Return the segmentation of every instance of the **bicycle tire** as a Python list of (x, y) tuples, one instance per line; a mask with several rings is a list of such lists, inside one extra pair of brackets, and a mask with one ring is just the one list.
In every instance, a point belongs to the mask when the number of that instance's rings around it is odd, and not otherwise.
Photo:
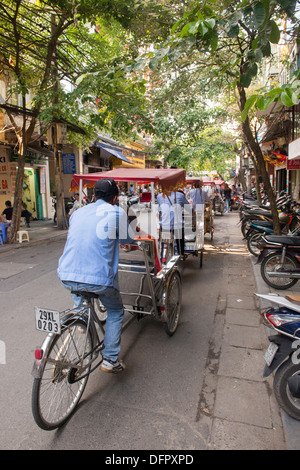
[[(32, 394), (32, 412), (36, 423), (41, 429), (49, 431), (62, 426), (71, 416), (75, 410), (81, 398), (86, 386), (91, 365), (84, 369), (84, 364), (89, 362), (91, 355), (86, 351), (92, 351), (94, 342), (91, 328), (87, 329), (87, 324), (79, 318), (72, 321), (70, 320), (65, 324), (60, 335), (53, 335), (40, 377), (34, 379)], [(76, 369), (71, 367), (66, 367), (65, 363), (69, 361), (73, 364), (79, 363), (81, 357), (84, 360), (80, 376), (76, 376)], [(64, 367), (59, 363), (64, 361)], [(82, 379), (79, 378), (84, 375)]]
[[(281, 290), (287, 289), (293, 286), (297, 283), (298, 279), (274, 277), (269, 277), (267, 272), (276, 272), (281, 265), (281, 253), (274, 252), (276, 253), (271, 253), (264, 258), (261, 264), (261, 274), (264, 281), (271, 287), (276, 289)], [(296, 269), (299, 265), (297, 259), (287, 253), (285, 256), (284, 268), (286, 269), (291, 266)]]
[(170, 336), (174, 334), (178, 326), (180, 317), (181, 309), (181, 297), (182, 291), (180, 275), (176, 271), (171, 274), (169, 281), (167, 282), (165, 308), (166, 321), (162, 323), (166, 333)]

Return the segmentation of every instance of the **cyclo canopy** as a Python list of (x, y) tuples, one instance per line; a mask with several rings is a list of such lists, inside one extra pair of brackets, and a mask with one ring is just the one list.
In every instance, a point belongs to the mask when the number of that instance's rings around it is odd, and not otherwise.
[(71, 190), (74, 190), (79, 187), (80, 179), (83, 185), (93, 186), (100, 178), (113, 178), (116, 182), (121, 181), (123, 182), (156, 183), (160, 186), (163, 192), (175, 190), (181, 185), (185, 185), (186, 181), (186, 171), (183, 169), (157, 169), (119, 168), (111, 171), (86, 174), (74, 174), (71, 184)]

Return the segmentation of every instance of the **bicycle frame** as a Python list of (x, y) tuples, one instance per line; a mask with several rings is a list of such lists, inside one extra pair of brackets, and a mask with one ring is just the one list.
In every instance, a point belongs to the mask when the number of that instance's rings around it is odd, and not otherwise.
[[(82, 361), (91, 354), (97, 353), (95, 357), (87, 364), (85, 364), (83, 370), (90, 366), (97, 358), (102, 347), (102, 340), (101, 342), (95, 325), (97, 324), (104, 334), (104, 329), (96, 314), (93, 306), (91, 300), (88, 299), (87, 303), (78, 312), (74, 312), (70, 309), (63, 312), (61, 321), (62, 325), (62, 330), (72, 325), (68, 324), (73, 321), (74, 323), (79, 319), (85, 323), (87, 331), (91, 328), (95, 339), (95, 345), (93, 349), (85, 354), (81, 359)], [(48, 362), (69, 368), (73, 368), (77, 370), (81, 367), (78, 362), (70, 363), (64, 363), (60, 360), (56, 361), (48, 358), (49, 350), (52, 344), (52, 341), (55, 334), (50, 332), (46, 337), (41, 347), (42, 355), (41, 359), (35, 359), (31, 375), (35, 378), (40, 378), (45, 364), (46, 357)], [(102, 358), (101, 360), (89, 373), (96, 369), (102, 361)], [(83, 378), (85, 376), (80, 376), (78, 380)]]
[[(124, 295), (142, 297), (150, 300), (151, 306), (150, 310), (139, 309), (135, 306), (124, 306), (124, 312), (128, 312), (132, 315), (123, 323), (122, 332), (136, 319), (138, 315), (153, 315), (157, 319), (165, 322), (165, 294), (164, 290), (168, 278), (173, 271), (177, 269), (177, 262), (180, 256), (173, 256), (171, 260), (156, 274), (151, 272), (146, 248), (141, 245), (140, 249), (143, 253), (145, 265), (129, 263), (124, 262), (119, 263), (119, 270), (126, 273), (135, 274), (142, 274), (146, 276), (150, 292), (150, 296), (141, 292), (119, 292)], [(94, 336), (94, 345), (93, 349), (85, 353), (81, 360), (82, 361), (91, 354), (96, 356), (91, 358), (90, 362), (84, 364), (83, 370), (86, 370), (98, 357), (102, 347), (102, 342), (99, 337), (96, 327), (97, 324), (103, 333), (105, 333), (104, 327), (98, 318), (90, 299), (86, 299), (86, 304), (77, 313), (70, 310), (62, 311), (62, 329), (70, 326), (70, 322), (75, 321), (79, 319), (85, 323), (87, 332), (91, 329)], [(48, 359), (49, 350), (52, 344), (54, 333), (49, 333), (46, 337), (41, 347), (42, 353), (41, 359), (35, 359), (32, 371), (33, 378), (40, 378), (45, 364), (46, 357), (48, 362), (70, 369), (75, 369), (80, 372), (81, 365), (77, 362), (71, 363), (64, 363), (60, 360)], [(89, 371), (87, 375), (94, 371), (102, 361), (101, 357), (101, 361)], [(74, 382), (82, 379), (86, 375), (80, 375)]]

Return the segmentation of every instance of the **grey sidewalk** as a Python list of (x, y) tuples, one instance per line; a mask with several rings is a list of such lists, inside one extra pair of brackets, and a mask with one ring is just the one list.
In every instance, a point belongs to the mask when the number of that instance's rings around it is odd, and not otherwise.
[[(266, 380), (261, 378), (264, 365), (264, 352), (268, 345), (267, 328), (263, 325), (259, 312), (261, 307), (254, 292), (262, 293), (271, 291), (261, 278), (258, 266), (254, 264), (256, 260), (249, 254), (238, 223), (239, 219), (238, 213), (226, 214), (226, 243), (219, 248), (225, 255), (223, 276), (227, 278), (223, 296), (219, 300), (216, 324), (223, 318), (223, 329), (216, 329), (213, 347), (212, 366), (207, 368), (208, 373), (206, 380), (209, 392), (209, 385), (214, 379), (216, 391), (211, 409), (213, 417), (211, 440), (211, 448), (222, 449), (283, 449), (300, 450), (300, 422), (289, 417), (280, 410), (273, 393), (273, 375)], [(218, 356), (218, 364), (217, 377), (213, 366)], [(300, 284), (295, 286), (293, 292), (299, 294)]]
[[(265, 293), (271, 291), (262, 280), (254, 258), (249, 255), (238, 224), (238, 213), (230, 213), (215, 221), (222, 224), (223, 242), (218, 241), (217, 231), (213, 242), (206, 240), (208, 249), (214, 250), (223, 255), (224, 262), (221, 294), (218, 300), (214, 324), (205, 371), (204, 384), (201, 393), (197, 419), (207, 430), (208, 449), (228, 449), (279, 450), (283, 449), (300, 450), (300, 421), (293, 420), (280, 410), (273, 393), (273, 376), (265, 380), (261, 378), (264, 365), (263, 355), (268, 344), (266, 327), (262, 323), (259, 313), (260, 305), (254, 292)], [(19, 244), (0, 246), (0, 253), (48, 242), (55, 237), (67, 237), (67, 231), (58, 230), (51, 220), (33, 222), (28, 230), (30, 241)], [(300, 294), (300, 281), (291, 292)]]
[(28, 232), (29, 237), (29, 241), (23, 241), (22, 243), (8, 244), (6, 243), (3, 245), (0, 244), (0, 253), (9, 251), (15, 249), (23, 248), (27, 246), (32, 246), (35, 244), (39, 244), (46, 240), (59, 237), (67, 237), (67, 230), (59, 230), (51, 218), (46, 220), (36, 220), (30, 222), (30, 227), (28, 228), (25, 226), (21, 227), (20, 230), (24, 230)]

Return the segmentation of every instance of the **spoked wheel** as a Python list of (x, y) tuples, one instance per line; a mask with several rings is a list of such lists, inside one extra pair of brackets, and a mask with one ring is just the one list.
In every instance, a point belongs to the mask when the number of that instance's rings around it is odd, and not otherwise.
[(261, 266), (261, 273), (262, 277), (267, 284), (273, 288), (282, 290), (287, 289), (295, 285), (298, 279), (294, 279), (287, 277), (279, 277), (272, 276), (272, 273), (277, 273), (290, 271), (294, 271), (298, 266), (297, 259), (290, 255), (286, 254), (285, 259), (283, 265), (281, 262), (281, 253), (271, 253), (263, 259)]
[(177, 328), (179, 321), (181, 309), (181, 297), (182, 291), (181, 280), (179, 274), (175, 271), (170, 277), (167, 285), (166, 292), (165, 309), (165, 313), (167, 321), (163, 323), (164, 328), (166, 332), (171, 337), (175, 332)]
[(93, 339), (90, 331), (84, 321), (77, 319), (69, 325), (65, 327), (60, 335), (54, 335), (46, 356), (41, 377), (34, 379), (32, 394), (32, 410), (34, 418), (38, 426), (45, 430), (52, 430), (59, 427), (66, 422), (74, 411), (84, 391), (88, 378), (88, 374), (91, 366), (86, 366), (91, 358), (91, 353), (93, 346)]

